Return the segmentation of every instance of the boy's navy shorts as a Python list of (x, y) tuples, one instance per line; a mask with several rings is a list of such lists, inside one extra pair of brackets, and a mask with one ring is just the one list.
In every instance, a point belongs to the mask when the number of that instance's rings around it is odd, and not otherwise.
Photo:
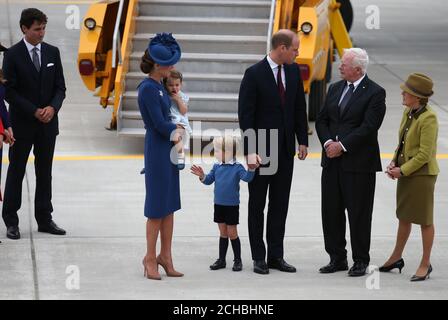
[(214, 207), (214, 222), (219, 223), (224, 223), (228, 225), (238, 225), (239, 223), (239, 205), (235, 206), (227, 206), (215, 204)]

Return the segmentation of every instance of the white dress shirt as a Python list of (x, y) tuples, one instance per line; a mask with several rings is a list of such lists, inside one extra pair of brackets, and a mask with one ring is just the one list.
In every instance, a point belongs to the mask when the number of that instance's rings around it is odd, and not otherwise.
[[(274, 77), (275, 81), (277, 82), (278, 71), (278, 67), (279, 65), (275, 62), (273, 61), (269, 55), (267, 55), (267, 60), (272, 70)], [(284, 89), (286, 90), (286, 79), (285, 75), (284, 64), (283, 67), (281, 69), (281, 76)]]
[(39, 45), (34, 46), (28, 42), (27, 42), (25, 38), (23, 39), (26, 46), (32, 62), (33, 60), (33, 51), (32, 51), (35, 47), (39, 50), (37, 50), (37, 55), (38, 53), (40, 65), (42, 64), (41, 53), (41, 43), (37, 44)]
[[(366, 74), (364, 74), (361, 78), (356, 81), (352, 83), (347, 81), (344, 89), (338, 104), (339, 105), (348, 91), (349, 90), (349, 86), (352, 84), (354, 85), (354, 89), (353, 92), (355, 92), (357, 88), (364, 78), (365, 78)], [(330, 142), (334, 142), (333, 141), (331, 138), (324, 143), (324, 149)], [(344, 152), (347, 152), (346, 148), (344, 146), (341, 142), (339, 142)], [(338, 137), (336, 137), (336, 138), (338, 142)]]

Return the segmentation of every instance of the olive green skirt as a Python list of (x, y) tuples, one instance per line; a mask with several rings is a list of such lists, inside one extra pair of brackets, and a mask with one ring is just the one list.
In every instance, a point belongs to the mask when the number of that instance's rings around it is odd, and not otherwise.
[(397, 188), (397, 205), (396, 214), (398, 219), (412, 223), (422, 225), (433, 225), (434, 191), (437, 176), (423, 175), (416, 176), (402, 177), (398, 179)]

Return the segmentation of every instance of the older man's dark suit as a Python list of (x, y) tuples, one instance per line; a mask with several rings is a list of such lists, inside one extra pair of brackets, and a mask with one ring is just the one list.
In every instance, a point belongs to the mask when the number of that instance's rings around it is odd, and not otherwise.
[[(23, 39), (9, 49), (4, 58), (3, 65), (4, 76), (7, 80), (6, 91), (6, 100), (9, 104), (10, 118), (16, 141), (9, 154), (10, 163), (7, 176), (2, 216), (7, 226), (18, 226), (19, 221), (17, 213), (21, 206), (22, 183), (30, 150), (34, 147), (36, 179), (35, 208), (35, 216), (39, 225), (47, 225), (52, 219), (51, 213), (53, 209), (51, 201), (51, 173), (56, 137), (58, 133), (58, 114), (65, 96), (65, 83), (59, 50), (55, 47), (45, 43), (41, 43), (41, 65), (40, 72), (35, 68)], [(44, 108), (51, 105), (55, 110), (55, 117), (47, 124), (40, 122), (35, 116), (36, 108)]]
[[(264, 211), (267, 193), (269, 188), (269, 200), (267, 218), (267, 228), (268, 260), (283, 258), (283, 243), (293, 170), (294, 158), (297, 150), (296, 143), (296, 136), (300, 145), (308, 145), (306, 104), (300, 72), (298, 64), (284, 65), (286, 85), (286, 103), (282, 105), (276, 81), (271, 68), (266, 58), (247, 69), (241, 84), (239, 95), (239, 121), (240, 127), (243, 131), (254, 129), (258, 135), (259, 129), (273, 129), (278, 130), (278, 169), (276, 173), (271, 175), (260, 175), (258, 170), (253, 180), (249, 185), (249, 206), (248, 221), (250, 242), (253, 260), (264, 260), (266, 256), (266, 248), (263, 240), (264, 218)], [(245, 143), (245, 154), (258, 152), (260, 151), (256, 146)], [(267, 144), (267, 150), (269, 150), (273, 142), (268, 139)]]
[(354, 261), (368, 264), (370, 260), (369, 256), (371, 232), (371, 225), (376, 178), (376, 173), (382, 169), (377, 134), (383, 120), (386, 111), (385, 100), (385, 90), (377, 84), (365, 76), (354, 92), (342, 114), (338, 105), (347, 81), (340, 81), (330, 86), (324, 106), (316, 119), (316, 128), (322, 146), (330, 139), (340, 141), (347, 150), (340, 157), (331, 159), (326, 156), (325, 149), (322, 153), (322, 216), (325, 241), (325, 247), (332, 261), (342, 261), (346, 259), (347, 253), (345, 249), (346, 243), (345, 237), (346, 227), (345, 209), (347, 209), (350, 226), (350, 234)]

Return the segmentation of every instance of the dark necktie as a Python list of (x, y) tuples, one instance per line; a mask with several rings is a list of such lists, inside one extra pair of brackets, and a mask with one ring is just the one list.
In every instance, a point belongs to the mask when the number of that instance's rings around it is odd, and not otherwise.
[(284, 105), (285, 103), (285, 88), (284, 88), (282, 79), (281, 74), (281, 65), (278, 65), (277, 82), (278, 89), (281, 101), (281, 104)]
[(38, 52), (37, 54), (38, 48), (36, 47), (35, 46), (32, 50), (32, 57), (33, 63), (38, 73), (39, 71), (40, 73), (40, 62)]
[(339, 103), (340, 110), (340, 114), (342, 114), (345, 108), (353, 95), (354, 89), (354, 85), (350, 83), (349, 88), (342, 100), (340, 104)]

